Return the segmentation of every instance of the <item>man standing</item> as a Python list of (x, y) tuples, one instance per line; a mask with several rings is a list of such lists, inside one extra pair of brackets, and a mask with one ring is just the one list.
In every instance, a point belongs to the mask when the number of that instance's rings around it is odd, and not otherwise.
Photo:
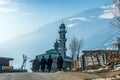
[(41, 63), (41, 69), (43, 73), (45, 71), (46, 59), (45, 60), (44, 56), (42, 56)]
[(59, 54), (59, 55), (57, 59), (57, 68), (60, 72), (63, 66), (63, 59), (60, 53)]
[(40, 63), (38, 58), (36, 56), (36, 58), (33, 62), (33, 72), (38, 72), (39, 71)]
[(51, 70), (53, 60), (52, 59), (50, 54), (49, 57), (47, 61), (47, 67), (49, 73)]

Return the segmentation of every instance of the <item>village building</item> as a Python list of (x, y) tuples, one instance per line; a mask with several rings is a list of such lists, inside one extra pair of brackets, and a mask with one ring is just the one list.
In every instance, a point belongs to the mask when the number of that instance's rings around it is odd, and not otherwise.
[(114, 65), (118, 65), (116, 64), (120, 63), (120, 46), (118, 43), (118, 49), (116, 50), (105, 50), (101, 49), (97, 50), (86, 50), (82, 51), (83, 53), (83, 54), (80, 61), (81, 63), (81, 67), (83, 70), (88, 69), (93, 69), (102, 67), (107, 66), (112, 67), (110, 68), (114, 68)]
[(0, 73), (11, 72), (27, 72), (27, 70), (25, 69), (14, 69), (14, 66), (12, 66), (12, 61), (15, 59), (11, 58), (5, 57), (0, 57)]
[(8, 71), (9, 70), (13, 70), (12, 62), (13, 58), (0, 57), (0, 72)]

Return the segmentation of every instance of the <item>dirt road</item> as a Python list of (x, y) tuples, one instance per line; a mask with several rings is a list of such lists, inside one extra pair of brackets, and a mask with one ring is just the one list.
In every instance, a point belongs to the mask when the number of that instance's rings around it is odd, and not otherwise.
[(42, 73), (3, 73), (5, 74), (0, 74), (0, 80), (60, 80), (58, 79), (57, 78), (45, 73), (46, 74)]
[[(91, 75), (78, 73), (0, 73), (0, 80), (84, 80), (84, 78), (85, 76), (90, 77), (91, 77)], [(96, 77), (98, 76), (94, 76), (92, 77)]]

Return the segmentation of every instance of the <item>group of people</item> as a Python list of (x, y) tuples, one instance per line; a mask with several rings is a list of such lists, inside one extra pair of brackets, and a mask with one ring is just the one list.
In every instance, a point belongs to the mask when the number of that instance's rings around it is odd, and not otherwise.
[[(46, 68), (47, 65), (47, 72), (50, 72), (52, 67), (53, 59), (52, 61), (52, 56), (50, 54), (48, 58), (49, 59), (45, 59), (45, 57), (43, 55), (41, 60), (40, 60), (36, 57), (37, 58), (33, 61), (32, 68), (33, 72), (39, 72), (41, 68), (42, 73), (43, 72), (45, 72)], [(60, 53), (59, 56), (57, 58), (57, 68), (60, 72), (63, 66), (63, 59)]]

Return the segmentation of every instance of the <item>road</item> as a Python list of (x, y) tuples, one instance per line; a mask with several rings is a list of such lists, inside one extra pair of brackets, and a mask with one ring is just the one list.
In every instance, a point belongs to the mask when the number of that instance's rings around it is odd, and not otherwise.
[(69, 73), (63, 72), (65, 73), (0, 73), (0, 80), (85, 80), (85, 77), (91, 77), (89, 78), (93, 77), (97, 77), (97, 76), (89, 74), (79, 73)]
[(0, 80), (60, 80), (56, 77), (52, 77), (54, 76), (44, 73), (46, 74), (42, 73), (3, 73), (5, 74), (0, 74)]

